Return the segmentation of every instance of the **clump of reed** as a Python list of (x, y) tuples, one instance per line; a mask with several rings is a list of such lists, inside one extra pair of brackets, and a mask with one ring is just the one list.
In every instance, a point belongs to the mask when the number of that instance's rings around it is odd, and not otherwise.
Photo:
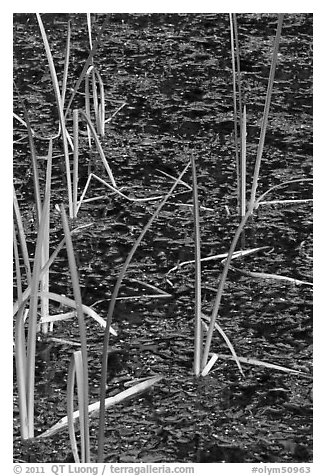
[[(256, 252), (260, 249), (236, 252), (236, 247), (249, 219), (260, 206), (272, 203), (289, 203), (294, 201), (273, 201), (269, 202), (263, 200), (271, 191), (295, 182), (295, 180), (276, 185), (257, 197), (257, 190), (270, 108), (279, 46), (284, 14), (279, 14), (275, 38), (262, 122), (252, 183), (250, 199), (247, 204), (246, 193), (246, 105), (242, 105), (242, 100), (239, 41), (238, 36), (236, 14), (230, 14), (231, 49), (233, 81), (235, 155), (237, 178), (237, 199), (240, 222), (234, 235), (228, 252), (224, 260), (224, 267), (220, 277), (212, 312), (210, 317), (204, 315), (201, 311), (201, 287), (199, 210), (195, 162), (192, 158), (195, 238), (195, 328), (194, 371), (195, 375), (206, 376), (217, 360), (219, 355), (210, 352), (213, 335), (215, 329), (220, 333), (230, 350), (232, 357), (236, 362), (242, 375), (244, 375), (241, 364), (243, 362), (280, 369), (280, 366), (245, 358), (238, 357), (232, 344), (217, 322), (222, 297), (229, 270), (231, 269), (231, 261), (245, 254)], [(248, 270), (245, 274), (256, 278), (269, 279), (275, 279), (311, 286), (310, 282), (294, 279), (290, 277), (264, 273), (253, 273)], [(240, 126), (240, 145), (237, 136), (238, 122)], [(292, 372), (298, 372), (282, 367), (283, 371)], [(306, 199), (294, 202), (306, 202), (311, 201)], [(205, 328), (205, 340), (203, 336), (203, 327)], [(207, 321), (209, 326), (203, 323), (203, 319)], [(297, 181), (310, 180), (302, 178)]]
[[(175, 193), (176, 188), (180, 185), (192, 189), (195, 245), (194, 372), (195, 376), (206, 376), (219, 358), (234, 360), (243, 376), (242, 364), (260, 365), (285, 371), (299, 372), (287, 368), (237, 355), (231, 341), (217, 321), (221, 301), (231, 262), (239, 257), (255, 253), (261, 248), (236, 251), (236, 246), (249, 218), (258, 207), (270, 203), (264, 200), (267, 194), (278, 187), (286, 186), (288, 182), (272, 187), (257, 198), (257, 187), (271, 100), (278, 48), (284, 14), (279, 15), (265, 105), (250, 198), (247, 204), (246, 195), (246, 108), (242, 103), (241, 93), (239, 44), (235, 14), (230, 15), (234, 98), (235, 140), (238, 198), (238, 208), (241, 220), (233, 238), (228, 252), (205, 258), (201, 258), (200, 209), (195, 155), (190, 153), (189, 161), (177, 178), (172, 177), (173, 184), (168, 192), (149, 197), (132, 197), (122, 191), (103, 150), (102, 140), (106, 133), (105, 126), (124, 106), (124, 102), (110, 117), (106, 118), (105, 88), (94, 58), (108, 21), (107, 16), (94, 42), (92, 38), (91, 15), (87, 14), (90, 51), (81, 73), (74, 85), (70, 98), (66, 102), (71, 42), (71, 26), (68, 21), (66, 46), (61, 88), (41, 15), (36, 14), (47, 58), (56, 101), (58, 117), (58, 133), (51, 137), (38, 137), (31, 127), (24, 101), (20, 101), (25, 118), (15, 114), (15, 118), (27, 128), (31, 156), (37, 224), (37, 236), (33, 264), (29, 255), (21, 212), (16, 194), (14, 189), (14, 250), (17, 297), (14, 307), (15, 325), (15, 356), (22, 439), (34, 438), (34, 413), (35, 355), (37, 332), (52, 333), (54, 322), (77, 318), (80, 336), (80, 349), (73, 353), (67, 373), (67, 416), (41, 434), (39, 438), (49, 437), (67, 427), (75, 462), (90, 462), (89, 418), (99, 415), (97, 462), (104, 462), (105, 409), (146, 390), (161, 380), (162, 376), (158, 375), (130, 382), (130, 388), (112, 397), (106, 397), (107, 357), (111, 334), (116, 334), (112, 326), (115, 308), (122, 282), (140, 243), (167, 202)], [(106, 320), (91, 307), (85, 306), (82, 302), (72, 237), (91, 225), (77, 225), (72, 230), (68, 219), (76, 219), (83, 204), (87, 202), (86, 194), (92, 180), (96, 180), (123, 200), (158, 203), (155, 210), (135, 241), (119, 273), (111, 296)], [(59, 209), (64, 236), (50, 256), (51, 220), (51, 185), (53, 159), (53, 143), (60, 140), (64, 153), (67, 196), (62, 198)], [(97, 321), (104, 330), (101, 364), (100, 397), (98, 402), (89, 403), (88, 375), (89, 369), (85, 315)], [(201, 262), (212, 259), (224, 259), (224, 267), (221, 275), (211, 316), (204, 315), (201, 306)], [(80, 121), (85, 122), (88, 147), (95, 147), (103, 166), (103, 177), (90, 172), (83, 190), (79, 194)], [(49, 269), (64, 246), (67, 252), (73, 297), (69, 298), (52, 292)], [(35, 141), (35, 137), (48, 142), (46, 177), (44, 191), (41, 186)], [(230, 356), (211, 353), (211, 347), (214, 330), (218, 331), (230, 350)], [(85, 110), (75, 108), (71, 111), (73, 100), (84, 80), (85, 86)], [(55, 301), (73, 309), (65, 314), (50, 315), (50, 301)], [(191, 166), (192, 172), (192, 187), (182, 180)], [(80, 423), (80, 448), (79, 450), (74, 425), (78, 419)], [(74, 399), (75, 385), (77, 386), (78, 410), (74, 410)], [(237, 120), (240, 120), (240, 148), (237, 134)], [(155, 288), (160, 297), (164, 297), (167, 293)], [(72, 131), (67, 119), (72, 114)], [(272, 275), (272, 279), (293, 279)], [(234, 38), (236, 45), (236, 55), (233, 48)]]
[[(61, 90), (45, 28), (41, 16), (36, 14), (47, 58), (57, 106), (59, 124), (57, 135), (50, 137), (41, 137), (34, 132), (30, 124), (28, 112), (22, 99), (20, 103), (24, 113), (24, 119), (15, 113), (15, 118), (27, 128), (33, 174), (35, 204), (37, 216), (37, 238), (34, 253), (33, 270), (31, 268), (23, 221), (17, 196), (14, 189), (15, 232), (14, 237), (14, 250), (17, 292), (17, 300), (14, 304), (13, 313), (15, 317), (15, 356), (22, 439), (34, 438), (34, 403), (36, 341), (38, 332), (53, 332), (53, 323), (77, 317), (80, 334), (80, 349), (73, 353), (68, 371), (67, 384), (67, 417), (41, 434), (39, 438), (51, 436), (64, 427), (68, 427), (71, 446), (75, 462), (90, 462), (89, 425), (89, 416), (100, 414), (100, 421), (98, 441), (98, 462), (103, 460), (105, 408), (145, 391), (161, 379), (160, 375), (130, 382), (130, 388), (112, 397), (106, 397), (107, 357), (110, 333), (117, 335), (111, 325), (115, 306), (121, 284), (134, 253), (153, 222), (180, 183), (190, 164), (186, 166), (167, 194), (152, 197), (130, 198), (119, 189), (102, 147), (101, 140), (105, 133), (105, 123), (121, 110), (125, 102), (106, 120), (104, 86), (99, 72), (94, 65), (93, 58), (107, 19), (94, 44), (91, 38), (91, 17), (87, 15), (91, 52), (76, 83), (66, 109), (65, 104), (69, 66), (71, 26), (68, 22), (65, 58)], [(135, 242), (120, 273), (112, 295), (106, 321), (92, 309), (82, 303), (72, 237), (92, 224), (80, 225), (71, 230), (63, 202), (60, 207), (51, 205), (51, 183), (53, 160), (53, 141), (62, 141), (65, 163), (67, 197), (61, 197), (67, 203), (69, 218), (75, 219), (82, 204), (88, 201), (85, 197), (90, 181), (94, 177), (113, 192), (124, 199), (139, 201), (160, 201), (159, 205)], [(105, 329), (104, 334), (102, 360), (100, 401), (90, 404), (88, 400), (88, 362), (85, 314), (94, 319)], [(89, 148), (95, 145), (109, 180), (90, 174), (83, 192), (78, 198), (80, 129), (79, 124), (82, 119), (86, 123)], [(73, 299), (51, 292), (50, 268), (64, 246), (67, 251), (69, 270), (73, 292)], [(51, 211), (56, 209), (60, 212), (64, 237), (49, 256)], [(35, 139), (49, 141), (45, 190), (42, 192)], [(85, 78), (85, 110), (72, 110), (72, 134), (66, 122), (73, 98)], [(50, 316), (50, 300), (72, 308), (70, 312)], [(80, 450), (78, 446), (74, 426), (78, 418), (80, 425)], [(75, 383), (77, 387), (78, 409), (74, 411), (74, 393)], [(164, 297), (168, 294), (156, 288), (157, 297)], [(28, 328), (28, 336), (26, 341), (25, 334), (26, 323)], [(21, 261), (24, 268), (25, 280), (21, 270)], [(95, 126), (91, 117), (95, 116)], [(24, 290), (24, 282), (28, 283)], [(39, 307), (41, 311), (38, 319)]]

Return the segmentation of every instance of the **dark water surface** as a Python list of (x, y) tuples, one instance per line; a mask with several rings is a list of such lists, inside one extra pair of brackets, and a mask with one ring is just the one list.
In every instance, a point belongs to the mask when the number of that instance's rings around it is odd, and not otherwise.
[[(140, 281), (167, 291), (171, 298), (119, 300), (113, 324), (119, 336), (110, 341), (117, 351), (110, 357), (109, 392), (124, 390), (124, 381), (159, 373), (165, 376), (149, 393), (107, 410), (106, 461), (119, 462), (305, 462), (312, 461), (312, 419), (311, 378), (245, 364), (245, 378), (241, 377), (234, 361), (219, 359), (210, 375), (199, 380), (192, 377), (194, 293), (194, 269), (192, 264), (166, 274), (178, 263), (193, 258), (194, 250), (191, 191), (180, 187), (180, 194), (171, 199), (145, 237), (134, 258), (122, 286), (121, 297), (152, 293)], [(177, 177), (193, 152), (196, 159), (201, 210), (202, 257), (227, 252), (238, 222), (236, 211), (236, 170), (234, 154), (232, 80), (228, 14), (112, 14), (94, 61), (104, 80), (108, 117), (123, 103), (127, 103), (107, 126), (102, 145), (119, 187), (124, 186), (131, 198), (165, 194), (172, 183), (163, 172)], [(231, 270), (227, 282), (218, 321), (240, 355), (312, 373), (312, 287), (274, 280), (257, 280)], [(312, 16), (308, 14), (285, 14), (258, 194), (284, 181), (312, 177)], [(155, 204), (126, 201), (94, 182), (87, 198), (103, 195), (103, 199), (82, 205), (76, 222), (93, 224), (74, 238), (84, 302), (105, 317), (117, 274), (134, 241), (153, 212)], [(239, 269), (284, 275), (305, 281), (312, 281), (312, 208), (309, 203), (262, 206), (247, 226), (245, 248), (267, 246), (265, 250), (234, 262)], [(243, 92), (247, 110), (247, 178), (250, 185), (255, 161), (277, 19), (273, 14), (238, 14)], [(29, 111), (32, 127), (39, 135), (48, 136), (57, 131), (57, 112), (45, 54), (35, 15), (20, 14), (14, 17), (14, 79)], [(66, 380), (69, 360), (75, 348), (45, 340), (38, 343), (36, 406), (36, 435), (41, 433), (66, 414)], [(62, 77), (67, 20), (72, 20), (72, 47), (68, 86), (73, 87), (89, 52), (85, 14), (42, 15), (59, 77)], [(15, 122), (14, 167), (15, 185), (27, 230), (28, 244), (32, 252), (35, 242), (32, 176), (26, 130)], [(15, 460), (37, 462), (63, 461), (71, 458), (67, 431), (48, 440), (22, 444), (19, 437), (17, 396), (15, 400)], [(91, 403), (98, 399), (103, 330), (87, 317)], [(203, 263), (203, 312), (210, 313), (223, 264), (219, 260)], [(89, 152), (85, 138), (81, 138), (80, 192), (90, 170), (106, 180), (106, 173), (95, 150)], [(72, 296), (65, 253), (61, 254), (50, 273), (52, 291)], [(307, 199), (312, 197), (311, 182), (305, 181), (278, 188), (265, 199)], [(55, 162), (53, 185), (53, 205), (66, 197), (60, 157)], [(67, 321), (55, 326), (54, 336), (78, 341), (78, 323)], [(62, 236), (60, 219), (53, 217), (51, 239), (53, 249)], [(229, 352), (224, 342), (216, 333), (212, 350), (228, 356)], [(105, 18), (102, 14), (94, 17), (94, 38)], [(48, 142), (36, 141), (37, 153), (45, 156)], [(98, 421), (91, 421), (92, 443), (95, 449)], [(74, 106), (83, 107), (83, 94), (77, 94)], [(55, 155), (62, 155), (61, 142), (54, 142)], [(15, 94), (14, 112), (23, 115)], [(46, 163), (40, 158), (41, 178)], [(191, 184), (190, 171), (184, 180)]]

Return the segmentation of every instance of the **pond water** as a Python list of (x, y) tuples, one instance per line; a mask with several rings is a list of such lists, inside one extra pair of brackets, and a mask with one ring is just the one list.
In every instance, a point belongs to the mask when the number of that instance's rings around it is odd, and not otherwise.
[[(191, 264), (170, 272), (177, 264), (194, 258), (192, 193), (184, 186), (174, 198), (170, 200), (141, 243), (121, 287), (121, 297), (153, 293), (148, 284), (164, 290), (171, 297), (118, 300), (113, 325), (118, 335), (110, 340), (116, 351), (111, 357), (108, 379), (110, 393), (123, 389), (125, 381), (158, 373), (165, 377), (150, 392), (107, 411), (105, 459), (112, 462), (304, 462), (312, 461), (312, 419), (311, 378), (246, 364), (243, 379), (233, 361), (220, 358), (207, 378), (195, 379), (192, 374), (194, 297), (194, 269)], [(119, 187), (132, 197), (164, 195), (172, 184), (167, 174), (177, 177), (193, 153), (196, 161), (201, 209), (202, 257), (227, 252), (239, 221), (236, 209), (236, 173), (233, 126), (232, 76), (228, 14), (111, 14), (94, 61), (105, 84), (108, 116), (127, 103), (107, 126), (101, 144)], [(312, 287), (275, 280), (254, 279), (232, 270), (228, 277), (218, 320), (239, 355), (312, 373)], [(288, 180), (312, 178), (312, 14), (285, 14), (258, 193)], [(103, 196), (82, 206), (76, 222), (92, 225), (73, 238), (79, 270), (83, 301), (105, 317), (117, 274), (132, 245), (154, 210), (155, 203), (126, 201), (95, 181), (86, 198)], [(277, 274), (312, 282), (312, 202), (261, 206), (248, 224), (243, 242), (243, 248), (268, 247), (258, 253), (236, 261), (235, 266), (243, 270)], [(262, 117), (277, 18), (274, 14), (238, 14), (243, 96), (247, 109), (247, 181), (251, 183)], [(55, 101), (44, 50), (35, 15), (14, 15), (14, 78), (20, 95), (25, 99), (33, 129), (42, 137), (56, 133), (58, 125)], [(36, 436), (66, 414), (66, 386), (68, 363), (74, 348), (40, 337), (37, 351)], [(42, 15), (58, 73), (62, 78), (67, 21), (72, 21), (72, 46), (68, 88), (73, 87), (87, 57), (89, 47), (85, 14), (46, 14)], [(26, 130), (15, 122), (14, 165), (15, 186), (26, 227), (29, 250), (33, 253), (36, 238), (32, 175)], [(34, 462), (69, 461), (71, 456), (67, 431), (45, 441), (20, 442), (17, 400), (15, 396), (14, 417), (14, 460)], [(91, 402), (98, 399), (103, 329), (87, 318)], [(203, 312), (210, 314), (223, 264), (218, 260), (202, 264)], [(97, 153), (88, 149), (86, 138), (80, 137), (80, 192), (90, 171), (108, 179)], [(51, 291), (73, 296), (64, 251), (51, 269)], [(53, 204), (65, 199), (61, 141), (54, 142)], [(266, 199), (309, 199), (312, 195), (311, 182), (301, 181), (275, 190)], [(78, 323), (68, 320), (55, 326), (54, 336), (78, 341)], [(54, 215), (51, 224), (51, 247), (57, 245), (62, 235), (60, 219)], [(225, 355), (230, 354), (223, 340), (216, 333), (212, 350)], [(44, 157), (49, 142), (36, 140), (37, 153)], [(104, 20), (103, 15), (94, 15), (94, 38)], [(95, 448), (98, 421), (91, 421), (91, 441)], [(17, 96), (14, 92), (14, 111), (23, 115)], [(76, 94), (75, 106), (83, 107), (84, 95)], [(40, 158), (40, 175), (43, 180), (46, 161)], [(183, 179), (191, 185), (191, 172)]]

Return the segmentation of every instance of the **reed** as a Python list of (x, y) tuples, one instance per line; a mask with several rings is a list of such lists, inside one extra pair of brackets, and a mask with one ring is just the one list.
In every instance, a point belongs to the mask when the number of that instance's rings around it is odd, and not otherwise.
[(194, 372), (196, 376), (199, 376), (201, 369), (202, 337), (201, 306), (201, 262), (200, 239), (200, 228), (199, 207), (198, 190), (196, 168), (195, 160), (193, 154), (191, 154), (192, 177), (193, 183), (193, 201), (194, 223), (195, 249), (195, 304), (194, 327)]
[(64, 108), (67, 88), (67, 84), (69, 65), (70, 52), (71, 44), (71, 21), (69, 20), (67, 24), (67, 34), (66, 47), (65, 54), (64, 67), (62, 83), (61, 94), (61, 101)]
[(255, 202), (260, 170), (265, 139), (272, 93), (277, 60), (279, 45), (280, 41), (283, 22), (284, 18), (284, 14), (278, 14), (278, 21), (276, 34), (274, 44), (272, 59), (265, 102), (263, 117), (258, 146), (252, 185), (250, 201), (249, 208), (253, 211)]
[(249, 218), (252, 214), (255, 208), (257, 187), (265, 137), (272, 92), (275, 73), (278, 49), (279, 45), (284, 14), (278, 14), (278, 22), (274, 45), (271, 65), (264, 110), (260, 137), (258, 147), (252, 186), (250, 203), (247, 211), (242, 218), (232, 240), (221, 276), (210, 320), (209, 330), (208, 331), (204, 348), (202, 362), (202, 368), (204, 368), (207, 364), (209, 354), (215, 325), (219, 310), (221, 300), (233, 253), (243, 230)]
[(233, 85), (233, 109), (234, 131), (235, 155), (236, 168), (237, 184), (237, 204), (239, 210), (240, 208), (240, 177), (239, 156), (238, 133), (238, 122), (237, 117), (238, 113), (237, 108), (237, 91), (236, 64), (235, 59), (234, 36), (234, 27), (233, 14), (229, 13), (230, 27), (231, 52), (232, 75)]
[[(51, 175), (47, 176), (45, 194), (44, 198), (43, 207), (47, 206), (48, 213), (46, 216), (46, 220), (43, 240), (42, 247), (42, 259), (41, 266), (42, 268), (49, 258), (50, 225), (50, 210), (51, 188)], [(41, 323), (49, 314), (49, 299), (45, 296), (41, 296)], [(40, 278), (40, 290), (44, 292), (49, 292), (49, 271)], [(51, 166), (52, 168), (52, 140), (50, 140), (47, 161), (50, 162), (50, 168), (51, 169), (47, 168), (47, 174), (52, 174)], [(49, 330), (52, 331), (53, 329), (53, 323), (42, 323), (42, 331), (45, 335)], [(44, 202), (48, 199), (48, 203)]]
[[(73, 288), (74, 298), (76, 304), (76, 308), (79, 328), (81, 348), (80, 354), (75, 355), (73, 367), (71, 369), (70, 373), (74, 373), (72, 369), (76, 368), (78, 383), (78, 395), (79, 399), (81, 416), (82, 456), (82, 462), (90, 462), (89, 447), (89, 430), (88, 407), (88, 366), (87, 347), (86, 326), (85, 326), (83, 310), (78, 274), (71, 236), (67, 218), (63, 205), (61, 205), (61, 218), (65, 236), (70, 273)], [(70, 410), (72, 405), (72, 399), (69, 399), (68, 405)], [(72, 441), (74, 441), (73, 435), (71, 434)]]
[(73, 145), (74, 149), (73, 160), (73, 217), (76, 218), (78, 209), (77, 210), (78, 192), (78, 171), (79, 149), (79, 116), (78, 109), (74, 109), (73, 114)]
[[(86, 440), (90, 436), (86, 435), (84, 410), (85, 406), (85, 397), (84, 390), (85, 386), (83, 370), (83, 361), (81, 351), (77, 351), (73, 353), (70, 362), (67, 380), (67, 423), (71, 447), (75, 463), (86, 463), (90, 462), (89, 454), (87, 454)], [(78, 405), (80, 420), (81, 459), (79, 453), (75, 434), (74, 423), (74, 416), (73, 418), (74, 410), (73, 406), (74, 400), (74, 392), (75, 376), (77, 381)]]
[(246, 209), (246, 139), (247, 131), (246, 126), (247, 122), (246, 115), (246, 106), (244, 106), (241, 124), (242, 124), (241, 129), (241, 151), (240, 174), (240, 215), (242, 219), (245, 215)]
[[(245, 153), (243, 141), (244, 133), (243, 129), (242, 102), (241, 73), (240, 62), (240, 49), (239, 45), (237, 21), (236, 14), (234, 13), (230, 14), (229, 13), (230, 27), (231, 56), (233, 91), (233, 105), (234, 127), (235, 154), (237, 183), (237, 208), (240, 216), (243, 216), (246, 204), (245, 199), (245, 185), (246, 169), (242, 169), (245, 162), (243, 158)], [(240, 136), (241, 140), (239, 148), (238, 133), (238, 124), (239, 122)]]
[[(42, 252), (48, 219), (49, 213), (50, 189), (52, 162), (52, 154), (49, 153), (47, 167), (45, 197), (41, 215), (37, 238), (35, 253), (33, 270), (31, 275), (28, 317), (28, 329), (27, 344), (25, 338), (25, 328), (24, 324), (25, 314), (25, 309), (27, 301), (23, 294), (19, 296), (18, 303), (19, 304), (16, 319), (15, 330), (16, 369), (18, 389), (21, 426), (21, 435), (23, 439), (33, 438), (34, 434), (34, 393), (35, 371), (35, 355), (37, 324), (38, 294), (38, 289), (40, 281), (40, 271), (42, 263)], [(50, 141), (50, 150), (52, 146)]]

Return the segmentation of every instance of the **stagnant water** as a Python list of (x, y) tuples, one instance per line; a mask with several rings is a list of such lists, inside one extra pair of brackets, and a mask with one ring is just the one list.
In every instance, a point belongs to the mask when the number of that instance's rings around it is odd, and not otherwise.
[[(119, 300), (112, 324), (119, 335), (110, 342), (116, 350), (110, 357), (108, 381), (111, 394), (123, 389), (125, 381), (158, 373), (165, 377), (150, 392), (107, 411), (106, 461), (119, 462), (307, 462), (312, 460), (312, 421), (311, 378), (246, 364), (243, 379), (233, 361), (220, 359), (207, 378), (195, 379), (192, 374), (194, 295), (194, 269), (191, 265), (169, 272), (176, 264), (193, 258), (194, 251), (191, 191), (180, 187), (180, 192), (164, 209), (147, 234), (134, 257), (121, 290), (121, 297), (152, 293), (146, 285), (151, 284), (169, 293), (171, 297)], [(228, 14), (111, 14), (95, 60), (104, 82), (108, 116), (126, 101), (125, 105), (107, 126), (102, 145), (117, 182), (133, 198), (167, 193), (172, 181), (163, 173), (177, 176), (193, 153), (196, 160), (201, 210), (202, 257), (227, 252), (239, 219), (236, 212), (236, 174), (233, 127), (232, 78)], [(310, 286), (297, 286), (285, 281), (255, 279), (231, 270), (225, 289), (218, 321), (240, 355), (312, 373), (312, 294)], [(288, 180), (312, 178), (312, 16), (308, 14), (285, 15), (258, 193)], [(154, 204), (130, 202), (112, 194), (96, 182), (87, 197), (103, 195), (103, 199), (82, 205), (77, 222), (92, 225), (74, 238), (83, 301), (105, 317), (117, 274), (130, 248), (154, 210)], [(235, 267), (245, 270), (278, 274), (306, 281), (312, 280), (312, 206), (307, 203), (264, 206), (258, 210), (246, 229), (243, 248), (268, 247), (260, 252), (237, 261)], [(256, 154), (277, 19), (273, 14), (238, 14), (243, 96), (247, 111), (247, 178), (250, 185)], [(14, 78), (20, 94), (25, 99), (33, 129), (42, 136), (49, 135), (57, 130), (57, 116), (51, 80), (35, 15), (19, 14), (14, 17)], [(69, 360), (75, 347), (41, 338), (37, 345), (36, 436), (66, 414), (66, 381)], [(68, 87), (73, 87), (89, 52), (85, 14), (44, 14), (44, 20), (58, 74), (62, 75), (67, 20), (72, 21), (72, 46)], [(26, 129), (15, 123), (14, 167), (15, 185), (26, 226), (29, 249), (32, 257), (36, 238), (32, 177)], [(49, 440), (24, 443), (20, 441), (17, 399), (15, 395), (14, 410), (15, 431), (14, 460), (40, 462), (72, 460), (66, 431)], [(91, 402), (98, 399), (103, 329), (87, 318)], [(202, 275), (203, 311), (210, 314), (222, 265), (219, 260), (203, 263)], [(88, 151), (86, 139), (81, 137), (80, 191), (90, 171), (107, 178), (96, 151)], [(51, 269), (51, 291), (73, 295), (64, 251)], [(311, 182), (300, 182), (274, 190), (269, 199), (311, 199)], [(53, 183), (53, 205), (66, 198), (60, 157), (55, 160)], [(56, 324), (53, 336), (79, 342), (79, 331), (75, 321)], [(55, 247), (62, 235), (60, 218), (53, 215), (50, 246)], [(230, 354), (223, 340), (216, 333), (212, 350), (225, 355)], [(91, 422), (91, 444), (96, 452), (97, 420)], [(47, 142), (36, 140), (37, 154), (46, 155)], [(96, 14), (93, 27), (95, 37), (105, 17)], [(74, 106), (83, 107), (84, 97), (77, 93)], [(54, 155), (62, 155), (61, 142), (56, 141)], [(13, 110), (22, 115), (16, 93)], [(45, 161), (40, 157), (40, 174), (43, 181)], [(184, 179), (191, 184), (190, 171)]]

